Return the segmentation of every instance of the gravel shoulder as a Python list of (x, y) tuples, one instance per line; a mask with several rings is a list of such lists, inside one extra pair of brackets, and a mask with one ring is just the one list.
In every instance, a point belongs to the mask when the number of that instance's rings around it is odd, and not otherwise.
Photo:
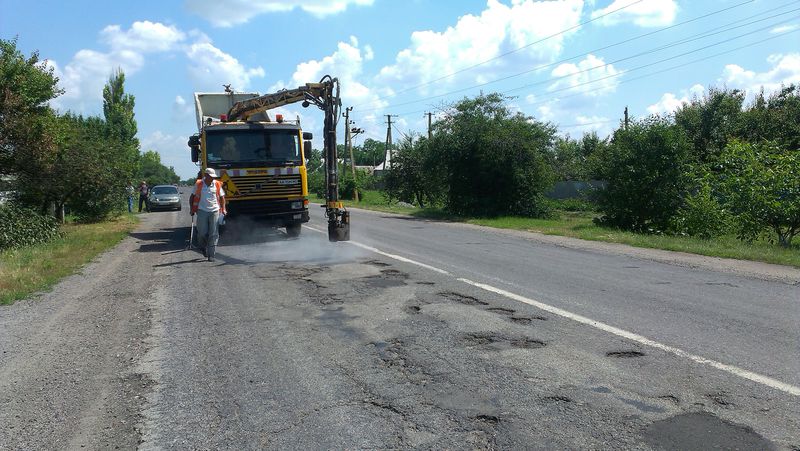
[(152, 383), (148, 376), (137, 372), (136, 365), (147, 350), (145, 340), (151, 328), (151, 256), (141, 251), (144, 244), (137, 236), (166, 218), (144, 215), (138, 230), (111, 250), (101, 255), (75, 275), (65, 278), (50, 291), (0, 308), (0, 444), (3, 449), (114, 448), (133, 449), (141, 440), (139, 425), (140, 412)]

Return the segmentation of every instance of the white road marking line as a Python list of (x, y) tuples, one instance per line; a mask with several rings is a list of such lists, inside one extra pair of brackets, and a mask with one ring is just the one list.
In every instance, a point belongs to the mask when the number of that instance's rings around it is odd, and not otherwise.
[[(568, 311), (489, 285), (456, 276), (456, 280), (537, 308), (558, 316), (575, 321), (652, 348), (658, 349), (695, 362), (712, 367), (765, 386), (782, 391), (795, 396), (800, 396), (800, 387), (785, 383), (776, 379), (734, 366), (693, 354), (678, 348), (663, 344), (640, 335)], [(415, 265), (446, 275), (452, 275), (447, 271), (400, 256), (384, 252), (372, 247), (349, 240), (347, 243), (396, 260)], [(326, 232), (307, 226), (304, 227), (326, 235)]]

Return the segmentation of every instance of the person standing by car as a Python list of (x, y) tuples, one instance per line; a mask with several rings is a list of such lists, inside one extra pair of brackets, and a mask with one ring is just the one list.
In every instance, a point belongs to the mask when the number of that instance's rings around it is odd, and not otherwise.
[(134, 195), (136, 191), (131, 182), (127, 183), (126, 191), (128, 199), (128, 209), (129, 213), (133, 213), (133, 207)]
[(145, 181), (142, 181), (138, 188), (139, 196), (139, 204), (138, 211), (140, 214), (144, 203), (145, 210), (149, 213), (149, 206), (147, 203), (147, 197), (149, 189)]
[(191, 215), (197, 214), (197, 222), (196, 220), (198, 243), (208, 261), (214, 262), (215, 257), (215, 249), (219, 238), (218, 225), (220, 215), (226, 215), (225, 194), (221, 182), (216, 180), (217, 174), (213, 168), (206, 168), (203, 179), (196, 182), (190, 210)]

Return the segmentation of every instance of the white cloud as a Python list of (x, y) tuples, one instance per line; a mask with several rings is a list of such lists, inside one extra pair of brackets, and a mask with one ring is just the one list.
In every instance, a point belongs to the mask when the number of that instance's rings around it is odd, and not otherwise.
[(774, 28), (769, 32), (772, 34), (777, 34), (789, 32), (797, 29), (799, 25), (795, 24), (789, 24), (785, 25), (782, 25)]
[(189, 75), (197, 90), (221, 91), (224, 84), (231, 84), (233, 89), (237, 91), (244, 91), (251, 88), (251, 79), (264, 77), (265, 71), (262, 67), (247, 68), (234, 57), (222, 51), (209, 42), (200, 41), (192, 44), (186, 49), (186, 55), (190, 62), (189, 69)]
[(183, 123), (187, 119), (191, 117), (194, 110), (193, 105), (185, 100), (181, 95), (177, 95), (174, 101), (172, 109), (172, 118), (174, 122)]
[(678, 8), (676, 0), (645, 0), (639, 3), (633, 4), (635, 0), (614, 0), (610, 5), (605, 8), (593, 11), (590, 17), (595, 18), (630, 5), (630, 7), (617, 11), (599, 19), (596, 23), (608, 26), (629, 22), (641, 27), (655, 27), (664, 26), (672, 24), (677, 14)]
[(705, 92), (705, 88), (699, 84), (695, 84), (688, 91), (684, 90), (681, 97), (679, 97), (672, 93), (665, 93), (658, 102), (647, 107), (648, 114), (672, 114), (683, 105), (690, 102), (693, 98), (702, 96)]
[(590, 54), (577, 64), (565, 63), (558, 66), (552, 71), (551, 76), (559, 79), (549, 86), (549, 91), (571, 88), (568, 92), (579, 92), (586, 96), (595, 97), (609, 94), (615, 91), (618, 84), (620, 71), (611, 64), (606, 64), (603, 59)]
[(144, 57), (139, 53), (128, 50), (114, 51), (106, 53), (84, 49), (77, 52), (69, 63), (62, 69), (53, 61), (52, 65), (56, 68), (56, 74), (59, 78), (59, 86), (65, 90), (64, 94), (52, 101), (53, 107), (60, 110), (69, 109), (83, 113), (97, 110), (102, 94), (103, 87), (114, 70), (121, 68), (126, 75), (131, 75), (141, 69), (144, 64)]
[[(319, 81), (324, 75), (329, 74), (336, 76), (340, 81), (342, 87), (341, 98), (344, 106), (368, 103), (374, 104), (378, 96), (374, 91), (366, 86), (360, 79), (363, 73), (363, 64), (373, 52), (369, 46), (364, 46), (363, 51), (359, 46), (357, 38), (351, 36), (348, 42), (338, 42), (336, 52), (319, 60), (310, 60), (298, 64), (292, 76), (290, 87), (300, 86), (306, 83)], [(386, 103), (377, 102), (381, 105)]]
[[(510, 6), (503, 4), (496, 0), (488, 0), (486, 9), (479, 15), (467, 15), (460, 17), (457, 23), (443, 31), (417, 31), (412, 34), (410, 46), (397, 54), (394, 64), (382, 68), (376, 80), (379, 84), (393, 87), (394, 91), (434, 80), (507, 53), (576, 25), (580, 22), (583, 0), (564, 0), (548, 2), (537, 2), (529, 0), (514, 0)], [(448, 79), (439, 85), (481, 81), (491, 77), (495, 70), (523, 65), (527, 67), (553, 61), (561, 53), (564, 39), (575, 30), (548, 39), (513, 54), (481, 65), (481, 71), (470, 71)]]
[(752, 70), (747, 70), (736, 64), (726, 65), (719, 81), (732, 88), (744, 89), (750, 95), (757, 93), (763, 88), (766, 92), (774, 91), (780, 88), (781, 84), (787, 85), (793, 83), (800, 83), (800, 53), (770, 55), (766, 60), (773, 66), (765, 72), (756, 72)]
[(100, 33), (100, 40), (109, 46), (108, 52), (86, 49), (79, 50), (63, 68), (55, 62), (50, 62), (60, 80), (59, 85), (65, 90), (64, 94), (52, 102), (53, 107), (60, 109), (69, 109), (83, 113), (97, 111), (102, 94), (102, 88), (114, 70), (120, 68), (129, 76), (141, 70), (145, 63), (146, 54), (175, 50), (185, 38), (184, 33), (174, 27), (147, 21), (133, 23), (128, 30), (124, 30), (118, 25), (107, 26)]
[(254, 17), (262, 14), (287, 12), (298, 8), (317, 17), (322, 17), (345, 11), (351, 4), (359, 6), (368, 6), (373, 4), (374, 0), (236, 0), (221, 1), (217, 0), (188, 0), (185, 5), (192, 12), (202, 17), (218, 27), (229, 27), (247, 22)]
[(578, 115), (574, 117), (574, 122), (570, 124), (559, 125), (560, 131), (573, 135), (581, 135), (584, 133), (593, 131), (598, 132), (607, 131), (612, 126), (614, 121), (606, 117), (594, 115), (590, 116)]
[[(333, 53), (318, 60), (309, 60), (298, 64), (291, 78), (288, 82), (281, 80), (267, 90), (271, 92), (286, 88), (294, 88), (309, 82), (317, 82), (325, 75), (334, 75), (340, 80), (342, 103), (343, 107), (368, 103), (372, 105), (384, 106), (386, 102), (378, 99), (378, 93), (366, 85), (362, 79), (363, 75), (363, 63), (372, 57), (372, 49), (367, 45), (361, 47), (357, 38), (352, 35), (347, 42), (339, 42)], [(322, 148), (322, 136), (320, 127), (322, 123), (322, 113), (311, 108), (303, 109), (295, 105), (291, 107), (276, 110), (273, 114), (282, 113), (288, 118), (292, 118), (296, 115), (300, 115), (304, 128), (315, 133), (315, 148)], [(368, 136), (381, 119), (374, 115), (364, 116), (356, 110), (352, 117), (358, 121), (357, 126), (368, 129)]]
[(143, 53), (168, 51), (174, 49), (179, 43), (185, 39), (185, 34), (173, 26), (169, 26), (159, 23), (155, 23), (148, 21), (139, 21), (133, 23), (130, 29), (126, 31), (121, 30), (120, 25), (109, 25), (101, 31), (101, 39), (109, 45), (112, 49), (117, 50), (126, 49)]

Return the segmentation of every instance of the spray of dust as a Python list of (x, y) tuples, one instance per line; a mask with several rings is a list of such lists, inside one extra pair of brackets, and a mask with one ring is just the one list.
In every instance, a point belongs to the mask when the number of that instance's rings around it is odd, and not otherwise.
[(226, 260), (244, 263), (289, 263), (320, 264), (337, 264), (357, 261), (368, 256), (367, 251), (345, 243), (330, 243), (325, 235), (303, 228), (299, 238), (288, 238), (284, 228), (276, 228), (252, 218), (239, 217), (226, 223), (225, 231), (220, 237), (217, 249), (218, 255)]

